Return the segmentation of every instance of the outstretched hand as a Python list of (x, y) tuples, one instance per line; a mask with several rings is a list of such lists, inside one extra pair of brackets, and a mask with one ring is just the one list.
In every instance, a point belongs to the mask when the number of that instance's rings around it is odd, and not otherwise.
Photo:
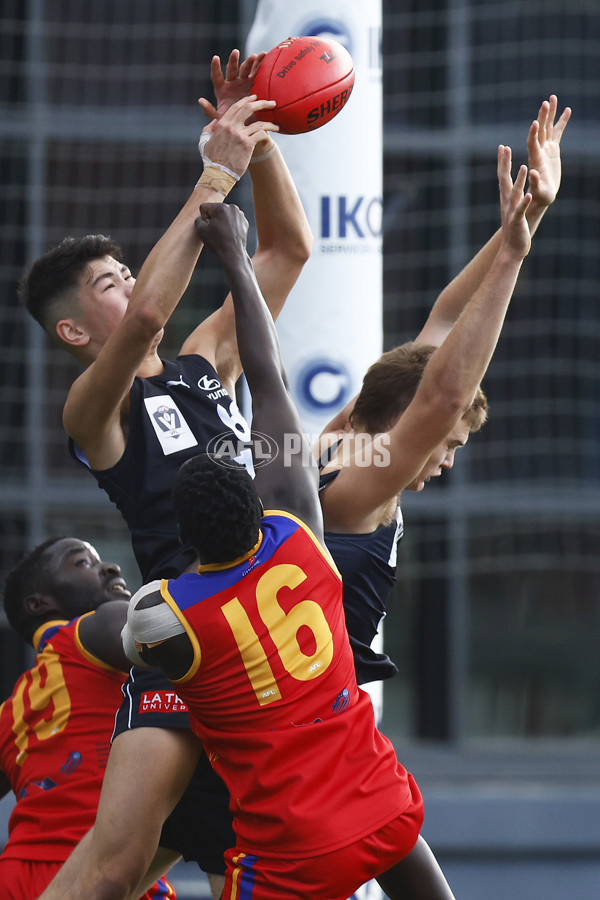
[(561, 175), (560, 141), (571, 115), (571, 107), (565, 107), (559, 119), (555, 122), (558, 102), (556, 95), (552, 94), (548, 100), (544, 100), (539, 109), (537, 118), (533, 122), (530, 128), (527, 141), (529, 174), (529, 186), (534, 204), (540, 207), (547, 207), (553, 203), (560, 187)]
[(255, 75), (266, 53), (263, 51), (257, 54), (251, 54), (240, 64), (240, 50), (233, 49), (227, 62), (224, 76), (220, 57), (215, 55), (211, 61), (211, 79), (215, 93), (216, 107), (204, 97), (199, 98), (198, 102), (209, 121), (220, 118), (234, 103), (250, 95)]
[(257, 100), (254, 94), (232, 104), (222, 116), (208, 124), (203, 132), (209, 131), (211, 137), (204, 149), (205, 155), (213, 162), (225, 167), (241, 177), (245, 172), (252, 154), (258, 143), (269, 139), (268, 131), (279, 131), (279, 126), (270, 122), (262, 122), (254, 119), (254, 113), (259, 110), (272, 108), (276, 102), (268, 100)]
[(498, 145), (498, 180), (499, 184), (502, 227), (502, 238), (507, 248), (515, 253), (522, 259), (528, 254), (531, 244), (531, 236), (526, 217), (526, 213), (532, 201), (532, 194), (524, 191), (528, 171), (525, 165), (521, 165), (513, 184), (511, 174), (512, 152), (510, 146)]

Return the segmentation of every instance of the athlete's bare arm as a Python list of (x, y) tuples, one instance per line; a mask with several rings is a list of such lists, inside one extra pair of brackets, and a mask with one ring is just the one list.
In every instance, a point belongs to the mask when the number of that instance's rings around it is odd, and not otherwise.
[(78, 627), (79, 637), (85, 649), (107, 665), (124, 672), (129, 672), (131, 664), (122, 647), (121, 632), (126, 621), (129, 604), (128, 600), (115, 600), (101, 605), (94, 611), (82, 617)]
[(511, 148), (500, 146), (498, 153), (498, 174), (501, 200), (502, 236), (500, 247), (485, 277), (446, 339), (427, 364), (422, 380), (413, 400), (389, 433), (389, 458), (386, 466), (374, 455), (369, 465), (352, 457), (325, 491), (321, 501), (329, 530), (370, 531), (381, 521), (382, 508), (417, 476), (433, 451), (446, 437), (472, 403), (477, 388), (488, 366), (499, 336), (522, 262), (529, 251), (531, 239), (525, 213), (531, 201), (531, 193), (523, 194), (528, 168), (521, 167), (513, 185), (511, 177)]
[[(190, 779), (202, 751), (200, 743), (188, 729), (139, 728), (124, 732), (115, 739), (110, 752), (94, 828), (79, 844), (38, 900), (112, 900), (116, 897), (131, 900), (141, 895), (137, 892), (140, 886), (148, 887), (155, 880), (156, 874), (153, 863), (163, 823), (181, 796)], [(167, 858), (164, 854), (159, 858), (166, 867), (177, 859), (176, 855)], [(132, 797), (131, 784), (140, 784), (140, 789)], [(130, 802), (123, 804), (123, 797), (127, 797)]]
[[(528, 189), (533, 197), (526, 214), (531, 236), (535, 234), (543, 216), (556, 197), (560, 186), (561, 172), (560, 141), (571, 115), (571, 109), (566, 107), (556, 122), (558, 100), (554, 94), (541, 104), (537, 117), (530, 127), (527, 140), (529, 177)], [(477, 254), (443, 290), (436, 301), (423, 328), (415, 340), (421, 343), (440, 345), (456, 322), (464, 307), (483, 280), (501, 245), (502, 236), (500, 228)]]
[[(535, 234), (543, 215), (556, 198), (561, 180), (560, 141), (571, 115), (571, 109), (567, 106), (556, 123), (557, 95), (552, 95), (541, 104), (537, 117), (530, 127), (527, 140), (529, 173), (529, 189), (532, 195), (532, 200), (526, 214), (531, 236)], [(499, 228), (495, 234), (439, 295), (419, 335), (415, 338), (416, 342), (439, 346), (445, 339), (473, 294), (479, 287), (498, 251), (502, 238), (502, 232)], [(318, 460), (325, 450), (346, 432), (351, 431), (350, 417), (356, 401), (356, 395), (327, 423), (312, 451)]]
[[(121, 458), (126, 442), (126, 402), (135, 374), (150, 376), (162, 371), (156, 348), (164, 326), (177, 305), (188, 284), (202, 246), (193, 224), (203, 201), (222, 202), (224, 195), (211, 187), (199, 186), (193, 192), (176, 218), (148, 256), (135, 283), (125, 314), (98, 352), (92, 352), (86, 370), (74, 383), (69, 393), (63, 414), (64, 428), (85, 452), (92, 467), (102, 469), (112, 466)], [(266, 123), (245, 124), (255, 110), (266, 107), (267, 101), (256, 101), (245, 98), (234, 104), (220, 120), (213, 124), (210, 145), (211, 160), (219, 162), (241, 175), (246, 167), (257, 141), (266, 139), (268, 130), (276, 127)], [(82, 354), (86, 352), (84, 335), (81, 339), (84, 343)]]
[[(252, 430), (266, 435), (279, 452), (268, 464), (256, 470), (255, 486), (265, 508), (287, 511), (299, 517), (322, 542), (323, 538), (322, 516), (318, 496), (318, 473), (309, 446), (304, 437), (298, 413), (289, 393), (274, 322), (260, 291), (246, 247), (248, 223), (240, 209), (232, 204), (202, 204), (196, 227), (203, 241), (219, 258), (228, 278), (234, 305), (239, 352), (252, 398), (253, 409)], [(146, 664), (159, 666), (170, 680), (177, 680), (185, 675), (193, 661), (194, 651), (182, 625), (172, 613), (169, 637), (146, 644), (139, 644), (143, 639), (133, 622), (132, 611), (164, 605), (159, 582), (152, 582), (134, 597), (130, 606), (130, 618), (124, 633), (124, 642), (132, 660), (136, 660), (134, 644)]]
[[(280, 151), (268, 135), (265, 140), (257, 143), (248, 168), (252, 184), (254, 213), (258, 243), (253, 259), (254, 268), (261, 291), (273, 318), (277, 317), (310, 255), (313, 240), (308, 221), (290, 172)], [(234, 385), (242, 370), (238, 352), (232, 298), (229, 294), (222, 307), (200, 324), (184, 343), (181, 353), (198, 353), (214, 364), (226, 389), (233, 395)], [(212, 57), (211, 74), (217, 104), (216, 108), (203, 97), (199, 102), (210, 121), (218, 121), (233, 104), (250, 93), (253, 80), (264, 53), (251, 55), (240, 64), (239, 51), (233, 50), (227, 62), (224, 76), (219, 56)]]
[(280, 451), (269, 464), (256, 469), (255, 485), (264, 507), (268, 509), (280, 509), (293, 513), (306, 523), (321, 540), (323, 535), (322, 517), (317, 492), (318, 475), (315, 462), (305, 438), (297, 410), (289, 393), (275, 326), (258, 286), (246, 248), (247, 224), (242, 212), (236, 207), (205, 204), (201, 208), (201, 215), (195, 224), (205, 243), (218, 255), (228, 278), (233, 299), (239, 352), (252, 398), (252, 431), (267, 434)]

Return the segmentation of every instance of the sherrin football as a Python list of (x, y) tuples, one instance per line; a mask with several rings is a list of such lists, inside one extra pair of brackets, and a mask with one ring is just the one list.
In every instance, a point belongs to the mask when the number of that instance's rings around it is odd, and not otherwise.
[(266, 54), (254, 79), (252, 91), (260, 99), (275, 100), (277, 105), (274, 109), (264, 110), (256, 114), (256, 119), (277, 123), (282, 134), (298, 134), (315, 130), (333, 119), (345, 106), (352, 92), (355, 76), (352, 57), (344, 47), (334, 40), (313, 36), (287, 38)]

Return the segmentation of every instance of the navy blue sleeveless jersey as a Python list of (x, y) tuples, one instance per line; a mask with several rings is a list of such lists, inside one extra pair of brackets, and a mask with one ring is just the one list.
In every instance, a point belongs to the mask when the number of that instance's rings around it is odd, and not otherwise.
[[(197, 355), (178, 356), (176, 362), (164, 361), (164, 372), (149, 378), (135, 378), (130, 394), (129, 431), (124, 454), (114, 467), (104, 470), (92, 470), (82, 451), (70, 440), (69, 447), (74, 458), (88, 467), (100, 486), (119, 509), (130, 530), (133, 550), (144, 582), (160, 578), (174, 578), (194, 562), (196, 555), (190, 546), (181, 545), (170, 498), (171, 487), (179, 467), (189, 458), (205, 451), (210, 442), (222, 434), (234, 450), (250, 439), (250, 427), (221, 384), (216, 371), (206, 360)], [(249, 448), (238, 461), (248, 463)]]
[[(371, 646), (386, 611), (387, 600), (396, 579), (397, 545), (403, 534), (403, 523), (399, 506), (395, 521), (389, 525), (382, 525), (371, 533), (359, 534), (325, 532), (325, 542), (342, 577), (343, 585), (343, 600), (347, 628), (354, 657), (358, 685), (393, 677), (398, 670), (394, 662), (385, 654), (374, 651)], [(320, 490), (324, 489), (338, 474), (339, 469), (320, 476)]]

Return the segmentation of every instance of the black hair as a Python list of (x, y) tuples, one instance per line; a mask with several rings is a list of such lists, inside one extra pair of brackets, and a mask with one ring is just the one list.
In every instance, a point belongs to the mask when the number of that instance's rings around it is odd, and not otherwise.
[(27, 554), (22, 557), (6, 577), (4, 586), (3, 599), (4, 609), (9, 623), (14, 630), (30, 643), (36, 628), (43, 622), (45, 617), (35, 617), (26, 609), (24, 601), (29, 596), (37, 592), (51, 589), (50, 578), (47, 571), (46, 558), (49, 549), (65, 537), (51, 538), (40, 544)]
[(182, 538), (192, 545), (203, 563), (222, 563), (232, 561), (250, 551), (258, 541), (262, 507), (251, 476), (243, 466), (230, 459), (224, 460), (208, 454), (201, 454), (186, 461), (177, 473), (172, 490), (172, 502)]
[(94, 234), (79, 238), (67, 237), (58, 245), (49, 250), (32, 263), (24, 273), (19, 283), (18, 294), (20, 300), (28, 311), (53, 338), (54, 325), (59, 318), (72, 312), (74, 293), (78, 287), (81, 275), (91, 261), (111, 256), (120, 262), (122, 258), (121, 248), (110, 237), (100, 234)]

